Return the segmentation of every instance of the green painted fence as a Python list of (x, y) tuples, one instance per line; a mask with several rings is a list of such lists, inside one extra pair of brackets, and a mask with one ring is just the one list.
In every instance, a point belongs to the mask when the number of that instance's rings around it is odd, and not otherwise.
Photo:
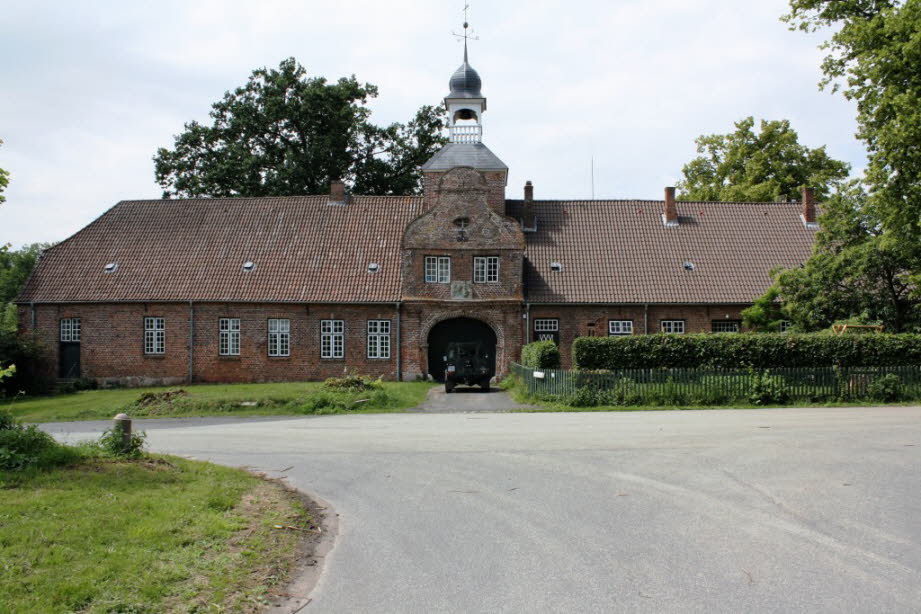
[(736, 402), (769, 404), (793, 402), (819, 402), (872, 400), (889, 402), (921, 399), (921, 366), (838, 368), (834, 367), (718, 370), (704, 369), (631, 369), (606, 372), (551, 370), (535, 370), (513, 363), (511, 370), (514, 377), (518, 378), (529, 395), (539, 398), (564, 400), (575, 405), (718, 405)]

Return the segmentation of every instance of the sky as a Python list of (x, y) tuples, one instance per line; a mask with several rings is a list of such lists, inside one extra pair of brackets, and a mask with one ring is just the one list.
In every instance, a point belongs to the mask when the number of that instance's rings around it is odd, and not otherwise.
[[(420, 105), (441, 103), (450, 77), (462, 60), (462, 46), (450, 33), (461, 30), (463, 0), (270, 0), (42, 1), (0, 0), (0, 166), (12, 174), (5, 205), (0, 205), (0, 243), (60, 242), (122, 200), (160, 197), (152, 159), (158, 147), (170, 147), (186, 121), (207, 122), (211, 104), (244, 82), (256, 67), (273, 67), (293, 56), (313, 75), (334, 79), (350, 75), (380, 87), (371, 118), (378, 124), (409, 120)], [(481, 75), (489, 106), (483, 117), (485, 143), (510, 167), (508, 197), (520, 198), (525, 180), (534, 181), (536, 199), (591, 198), (593, 158), (595, 198), (662, 198), (663, 188), (679, 180), (682, 166), (696, 155), (694, 139), (703, 134), (728, 133), (741, 118), (789, 119), (805, 146), (826, 145), (831, 156), (850, 162), (858, 173), (865, 165), (865, 148), (855, 138), (855, 107), (840, 96), (819, 90), (822, 39), (828, 35), (792, 32), (778, 19), (787, 9), (787, 0), (529, 0), (470, 0), (469, 22), (480, 38), (470, 43), (470, 63)]]

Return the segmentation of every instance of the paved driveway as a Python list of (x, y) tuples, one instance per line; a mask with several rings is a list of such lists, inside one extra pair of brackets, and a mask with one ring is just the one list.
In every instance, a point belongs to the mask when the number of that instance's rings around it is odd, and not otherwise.
[[(232, 465), (245, 465), (269, 471), (285, 469), (289, 483), (328, 500), (339, 514), (340, 535), (306, 612), (900, 612), (921, 612), (921, 408), (825, 409), (557, 414), (444, 414), (362, 415), (237, 422), (225, 420), (157, 421), (146, 424), (152, 448)], [(87, 426), (57, 426), (53, 430), (81, 431)]]

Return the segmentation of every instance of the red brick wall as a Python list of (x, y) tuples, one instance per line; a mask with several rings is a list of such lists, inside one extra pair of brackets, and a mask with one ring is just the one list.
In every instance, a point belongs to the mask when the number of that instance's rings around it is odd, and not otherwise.
[[(559, 306), (532, 306), (530, 312), (531, 331), (529, 339), (536, 340), (533, 330), (534, 320), (541, 318), (559, 318), (560, 331), (559, 336), (564, 368), (571, 368), (571, 345), (577, 336), (608, 336), (608, 320), (633, 320), (634, 334), (644, 334), (644, 306), (591, 306), (561, 305)], [(648, 312), (648, 333), (659, 333), (661, 320), (685, 320), (685, 328), (687, 333), (711, 332), (713, 320), (740, 320), (743, 306), (669, 305), (650, 305)]]
[[(396, 336), (395, 305), (360, 306), (235, 304), (194, 304), (195, 330), (193, 360), (195, 382), (285, 381), (318, 380), (355, 370), (363, 374), (394, 379), (396, 375)], [(187, 382), (189, 373), (189, 304), (79, 304), (75, 305), (40, 305), (36, 307), (37, 336), (51, 351), (54, 365), (58, 363), (59, 319), (77, 317), (81, 319), (81, 375), (105, 381), (130, 385), (173, 384)], [(320, 359), (320, 323), (321, 319), (342, 319), (345, 326), (345, 359)], [(391, 359), (367, 359), (367, 323), (369, 319), (391, 320)], [(158, 356), (144, 355), (144, 316), (157, 316), (166, 318), (166, 353)], [(268, 357), (268, 318), (287, 318), (291, 325), (289, 357)], [(241, 319), (241, 356), (219, 356), (219, 320), (224, 317)], [(31, 317), (27, 307), (22, 312), (23, 332), (30, 332)]]

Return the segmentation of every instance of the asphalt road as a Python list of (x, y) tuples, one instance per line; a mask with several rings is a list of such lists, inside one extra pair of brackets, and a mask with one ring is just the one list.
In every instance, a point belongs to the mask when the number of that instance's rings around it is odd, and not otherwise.
[[(293, 467), (284, 474), (292, 485), (329, 501), (339, 515), (339, 535), (306, 612), (328, 613), (399, 612), (921, 612), (921, 408), (874, 408), (555, 414), (399, 414), (338, 416), (277, 420), (161, 420), (144, 423), (152, 449), (269, 471)], [(77, 439), (100, 424), (51, 425), (50, 429)]]

